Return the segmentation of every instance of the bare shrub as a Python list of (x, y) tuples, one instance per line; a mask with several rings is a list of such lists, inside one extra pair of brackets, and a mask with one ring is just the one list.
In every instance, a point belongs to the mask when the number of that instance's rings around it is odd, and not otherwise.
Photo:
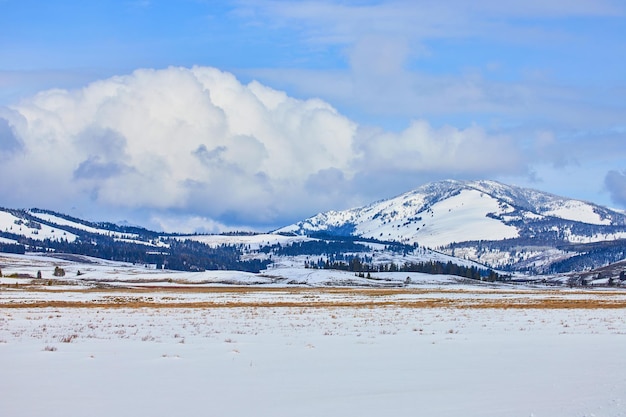
[(70, 335), (68, 335), (60, 338), (59, 341), (63, 343), (71, 343), (74, 339), (78, 337), (78, 335), (74, 334)]

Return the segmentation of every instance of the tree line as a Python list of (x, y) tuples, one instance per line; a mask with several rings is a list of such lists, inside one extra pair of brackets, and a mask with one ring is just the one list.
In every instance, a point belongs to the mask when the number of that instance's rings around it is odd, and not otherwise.
[(144, 244), (117, 240), (108, 236), (96, 235), (79, 238), (71, 242), (65, 239), (55, 240), (49, 239), (37, 240), (6, 232), (0, 232), (0, 237), (4, 237), (20, 242), (16, 244), (0, 243), (0, 251), (4, 252), (24, 254), (26, 250), (33, 252), (49, 252), (82, 255), (109, 260), (139, 264), (150, 264), (160, 268), (187, 271), (224, 270), (239, 270), (249, 272), (258, 272), (266, 267), (272, 261), (255, 259), (249, 260), (242, 260), (242, 245), (221, 245), (217, 247), (212, 247), (201, 242), (190, 240), (181, 241), (177, 239), (171, 238), (164, 241), (165, 246), (152, 246)]
[(305, 261), (305, 268), (316, 269), (330, 269), (354, 272), (363, 277), (372, 273), (389, 272), (416, 272), (430, 274), (438, 274), (458, 276), (476, 280), (491, 281), (503, 281), (508, 280), (511, 276), (499, 274), (492, 269), (484, 268), (479, 268), (475, 266), (466, 266), (455, 264), (450, 261), (446, 262), (435, 261), (419, 262), (406, 262), (402, 264), (397, 264), (392, 262), (388, 263), (374, 264), (366, 262), (358, 256), (354, 256), (348, 261), (332, 261), (328, 259), (315, 261)]

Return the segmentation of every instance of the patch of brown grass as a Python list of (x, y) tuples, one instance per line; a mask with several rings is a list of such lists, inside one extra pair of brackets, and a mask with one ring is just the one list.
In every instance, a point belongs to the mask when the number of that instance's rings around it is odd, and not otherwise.
[[(396, 288), (392, 289), (333, 287), (312, 288), (302, 287), (283, 287), (273, 288), (242, 286), (215, 287), (177, 286), (122, 288), (62, 288), (20, 285), (20, 289), (14, 291), (40, 293), (79, 293), (101, 295), (100, 299), (89, 301), (48, 300), (14, 301), (7, 297), (0, 299), (0, 308), (165, 308), (169, 309), (252, 308), (381, 308), (389, 307), (412, 308), (502, 309), (626, 309), (626, 291), (619, 291), (518, 289), (482, 288), (470, 289), (448, 288)], [(178, 301), (176, 296), (184, 294), (233, 294), (232, 300), (222, 300)], [(248, 300), (239, 296), (249, 294), (285, 294), (288, 300), (276, 300), (271, 297)], [(427, 295), (427, 298), (405, 298), (402, 296), (416, 296)], [(331, 300), (323, 295), (335, 295)]]
[(481, 309), (626, 309), (626, 300), (596, 299), (529, 299), (525, 298), (500, 300), (475, 298), (471, 299), (434, 298), (419, 300), (352, 300), (348, 299), (339, 301), (302, 299), (289, 301), (237, 301), (215, 302), (211, 301), (173, 302), (148, 301), (140, 299), (121, 298), (105, 301), (38, 301), (1, 304), (0, 308), (125, 308), (135, 309), (146, 308), (171, 309), (204, 309), (227, 308), (381, 308), (392, 307), (417, 309), (432, 308)]

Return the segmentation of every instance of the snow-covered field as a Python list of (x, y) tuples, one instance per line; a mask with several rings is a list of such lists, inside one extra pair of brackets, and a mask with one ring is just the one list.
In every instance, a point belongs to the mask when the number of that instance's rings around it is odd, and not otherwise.
[[(357, 277), (353, 272), (332, 270), (303, 269), (306, 256), (285, 258), (277, 257), (276, 262), (269, 269), (256, 273), (237, 271), (215, 271), (189, 272), (166, 270), (158, 270), (148, 265), (110, 261), (78, 255), (54, 255), (32, 254), (21, 255), (0, 253), (0, 269), (4, 273), (0, 280), (0, 285), (43, 285), (49, 282), (53, 285), (68, 285), (82, 287), (107, 286), (147, 286), (214, 285), (218, 284), (239, 285), (274, 285), (339, 286), (337, 285), (382, 287), (395, 286), (404, 286), (408, 276), (412, 285), (463, 285), (468, 280), (458, 277), (417, 273), (373, 273), (370, 279)], [(396, 256), (398, 257), (379, 257), (380, 262), (403, 262), (417, 258)], [(54, 277), (55, 267), (62, 268), (66, 274), (62, 277)], [(438, 260), (447, 260), (446, 255), (438, 255), (431, 258)], [(41, 273), (42, 280), (33, 279)], [(422, 259), (430, 259), (427, 254)]]
[[(626, 291), (553, 289), (522, 286), (474, 284), (448, 276), (412, 275), (411, 285), (389, 288), (352, 281), (356, 286), (345, 286), (354, 274), (281, 267), (258, 275), (223, 271), (213, 272), (213, 284), (189, 273), (149, 270), (142, 266), (88, 259), (88, 264), (36, 255), (3, 255), (0, 262), (4, 276), (0, 282), (0, 416), (211, 416), (417, 416), (593, 416), (626, 417)], [(64, 279), (48, 280), (56, 263), (67, 271)], [(405, 275), (383, 277), (383, 284), (399, 284)], [(39, 270), (46, 276), (43, 280), (21, 277)], [(273, 274), (305, 284), (289, 284)], [(238, 284), (216, 286), (220, 279)], [(250, 285), (263, 277), (267, 280), (259, 285)], [(100, 279), (105, 285), (92, 285)]]
[(623, 309), (586, 309), (528, 310), (433, 308), (416, 309), (397, 307), (361, 308), (249, 307), (196, 309), (124, 308), (119, 309), (29, 308), (0, 310), (0, 393), (0, 415), (7, 416), (197, 416), (469, 416), (626, 416), (626, 325)]

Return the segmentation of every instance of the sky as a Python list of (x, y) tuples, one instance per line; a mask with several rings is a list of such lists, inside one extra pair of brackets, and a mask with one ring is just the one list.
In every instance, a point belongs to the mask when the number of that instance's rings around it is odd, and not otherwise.
[(617, 0), (433, 1), (284, 1), (280, 0), (74, 1), (0, 0), (0, 206), (15, 208), (45, 208), (96, 221), (126, 222), (164, 231), (213, 232), (232, 230), (271, 230), (327, 210), (341, 210), (392, 197), (431, 181), (446, 179), (492, 179), (625, 210), (626, 201), (626, 3)]

